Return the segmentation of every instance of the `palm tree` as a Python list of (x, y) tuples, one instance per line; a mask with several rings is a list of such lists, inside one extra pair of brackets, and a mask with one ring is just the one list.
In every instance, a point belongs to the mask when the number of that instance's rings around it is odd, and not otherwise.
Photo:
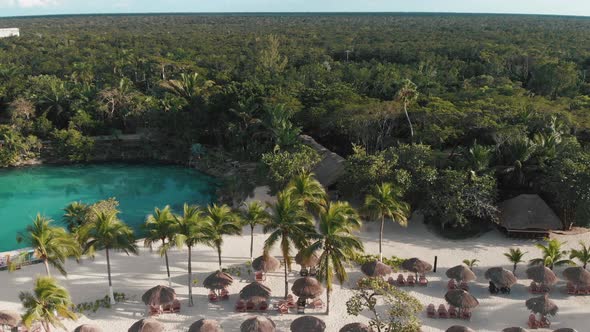
[(583, 264), (583, 268), (586, 269), (588, 263), (590, 263), (590, 246), (584, 245), (586, 244), (581, 241), (580, 242), (581, 249), (580, 250), (574, 249), (572, 249), (570, 255), (570, 259), (577, 259)]
[(100, 211), (93, 209), (96, 219), (82, 226), (79, 230), (79, 238), (84, 247), (84, 252), (93, 257), (96, 250), (105, 250), (107, 263), (107, 268), (109, 288), (109, 296), (112, 304), (116, 302), (115, 301), (112, 284), (110, 260), (110, 250), (121, 251), (129, 255), (130, 253), (138, 255), (138, 248), (135, 241), (133, 230), (117, 217), (119, 211)]
[(391, 183), (383, 183), (380, 185), (376, 185), (373, 190), (365, 199), (365, 209), (374, 217), (379, 217), (381, 221), (379, 245), (379, 260), (382, 261), (382, 247), (384, 223), (386, 217), (392, 219), (402, 226), (406, 228), (410, 209), (409, 204), (402, 201), (400, 192), (393, 187)]
[(45, 276), (36, 278), (33, 293), (29, 292), (20, 292), (19, 298), (23, 306), (26, 310), (22, 317), (23, 324), (29, 329), (34, 322), (40, 322), (43, 328), (46, 332), (50, 332), (51, 328), (50, 325), (65, 329), (65, 327), (59, 318), (66, 318), (72, 320), (76, 320), (78, 316), (70, 309), (74, 306), (68, 292), (65, 288), (57, 284), (55, 280), (49, 276)]
[(317, 251), (323, 250), (319, 258), (319, 268), (318, 279), (326, 283), (327, 293), (327, 312), (329, 315), (330, 305), (330, 295), (331, 294), (334, 276), (341, 285), (347, 279), (347, 275), (344, 264), (349, 261), (359, 252), (363, 252), (363, 244), (357, 237), (351, 234), (360, 228), (361, 224), (360, 218), (354, 209), (347, 202), (337, 202), (333, 203), (328, 203), (319, 213), (319, 234), (314, 236), (317, 240), (304, 250), (304, 255), (310, 256)]
[(464, 264), (471, 270), (478, 265), (479, 260), (477, 259), (465, 259), (461, 262)]
[(564, 244), (555, 239), (551, 239), (546, 246), (539, 243), (534, 245), (542, 251), (542, 257), (530, 260), (529, 265), (535, 265), (542, 264), (552, 270), (555, 266), (559, 266), (572, 263), (572, 261), (566, 257), (567, 251), (561, 249), (562, 245)]
[(88, 211), (88, 205), (84, 203), (80, 202), (73, 202), (66, 206), (64, 210), (63, 220), (66, 224), (67, 228), (70, 232), (74, 232), (76, 228), (80, 227), (84, 222), (86, 215)]
[(221, 247), (223, 244), (223, 235), (240, 235), (242, 230), (240, 221), (238, 215), (234, 213), (228, 205), (224, 204), (220, 206), (214, 204), (207, 207), (207, 214), (206, 218), (207, 224), (203, 229), (203, 231), (210, 242), (211, 245), (217, 249), (219, 264), (219, 270), (222, 271)]
[(52, 220), (38, 214), (32, 224), (26, 227), (26, 233), (17, 235), (17, 242), (20, 243), (24, 242), (35, 251), (35, 255), (44, 262), (47, 275), (50, 276), (49, 265), (54, 266), (62, 275), (67, 276), (64, 266), (66, 259), (70, 257), (80, 257), (80, 246), (73, 236), (67, 232), (64, 228), (51, 226)]
[(175, 216), (176, 230), (177, 233), (174, 238), (177, 246), (186, 246), (188, 250), (188, 279), (189, 301), (189, 306), (193, 307), (192, 286), (193, 281), (192, 276), (192, 266), (191, 262), (192, 256), (192, 248), (196, 245), (202, 243), (208, 244), (210, 243), (203, 233), (203, 228), (205, 227), (206, 221), (200, 208), (196, 206), (189, 205), (185, 203), (182, 216)]
[(169, 80), (162, 83), (162, 87), (172, 93), (183, 98), (190, 104), (194, 102), (196, 98), (200, 96), (203, 92), (215, 84), (213, 81), (202, 81), (199, 77), (198, 73), (186, 74), (182, 73), (179, 80)]
[(241, 212), (241, 218), (243, 225), (249, 225), (251, 232), (250, 258), (251, 263), (253, 259), (253, 237), (254, 229), (256, 225), (264, 225), (270, 220), (270, 216), (260, 201), (253, 201), (245, 205), (245, 209)]
[(513, 265), (513, 273), (515, 274), (517, 267), (518, 263), (524, 263), (523, 257), (524, 257), (527, 252), (522, 252), (520, 248), (511, 248), (510, 247), (509, 252), (505, 253), (504, 254)]
[(409, 79), (405, 79), (402, 83), (401, 87), (397, 93), (397, 99), (403, 103), (404, 111), (409, 125), (412, 143), (414, 136), (414, 131), (412, 123), (407, 110), (408, 105), (417, 99), (419, 94), (417, 90), (417, 86)]
[(175, 220), (169, 206), (167, 206), (163, 209), (155, 208), (154, 213), (147, 218), (144, 226), (147, 232), (144, 242), (144, 246), (151, 248), (156, 241), (161, 241), (161, 245), (159, 251), (160, 255), (165, 257), (165, 261), (169, 285), (171, 288), (171, 281), (168, 256), (167, 253), (170, 248), (171, 243), (174, 233)]
[(326, 193), (324, 188), (316, 178), (315, 180), (314, 174), (309, 172), (303, 172), (294, 177), (287, 185), (286, 190), (293, 198), (301, 201), (309, 210), (316, 211), (319, 209), (319, 205), (326, 199)]
[(268, 254), (274, 245), (278, 242), (282, 253), (284, 261), (285, 293), (285, 299), (288, 294), (288, 272), (291, 266), (291, 248), (293, 244), (299, 250), (304, 249), (308, 243), (307, 238), (315, 232), (311, 215), (305, 209), (300, 202), (292, 197), (286, 192), (279, 192), (277, 195), (277, 200), (275, 204), (269, 205), (272, 211), (270, 221), (264, 227), (263, 231), (270, 234), (264, 244), (264, 254)]

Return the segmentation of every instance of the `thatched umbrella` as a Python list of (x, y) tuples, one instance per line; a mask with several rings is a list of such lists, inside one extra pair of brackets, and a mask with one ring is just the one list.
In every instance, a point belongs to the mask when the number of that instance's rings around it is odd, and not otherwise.
[(203, 286), (208, 289), (212, 290), (216, 290), (225, 289), (233, 283), (233, 278), (227, 273), (220, 271), (216, 271), (205, 278), (203, 282)]
[(304, 268), (317, 266), (319, 262), (319, 256), (316, 252), (312, 253), (312, 255), (308, 257), (304, 257), (303, 252), (304, 251), (299, 251), (295, 257), (295, 262), (300, 265)]
[(537, 313), (545, 316), (549, 315), (554, 316), (558, 311), (558, 307), (553, 301), (548, 298), (548, 294), (545, 294), (539, 297), (532, 298), (526, 301), (526, 307), (534, 313)]
[(368, 326), (364, 324), (360, 323), (349, 323), (341, 328), (338, 332), (372, 332), (373, 330)]
[(445, 331), (448, 332), (475, 332), (475, 331), (468, 327), (463, 326), (459, 325), (455, 325), (450, 327)]
[(590, 272), (585, 269), (581, 267), (567, 267), (563, 272), (563, 276), (570, 282), (576, 285), (584, 287), (590, 286)]
[(557, 329), (552, 332), (576, 332), (578, 331), (572, 328), (559, 328), (561, 329)]
[(372, 261), (364, 263), (361, 267), (361, 271), (366, 275), (370, 277), (373, 277), (384, 276), (392, 273), (392, 268), (387, 265), (377, 260), (376, 261)]
[(88, 324), (84, 324), (79, 326), (73, 331), (76, 332), (103, 332), (103, 330), (99, 327), (95, 325)]
[(291, 289), (294, 294), (299, 297), (308, 298), (316, 298), (323, 293), (323, 287), (321, 283), (315, 278), (311, 277), (304, 277), (296, 280), (293, 284)]
[(276, 326), (274, 322), (270, 319), (266, 317), (262, 316), (256, 316), (247, 319), (241, 324), (240, 329), (241, 332), (276, 332)]
[(445, 300), (451, 305), (461, 309), (470, 309), (475, 307), (479, 305), (478, 300), (465, 290), (458, 289), (448, 291), (445, 295)]
[(475, 280), (477, 278), (473, 271), (466, 266), (464, 265), (458, 265), (456, 266), (451, 268), (446, 271), (446, 276), (451, 279), (454, 279), (458, 281), (462, 281), (467, 282)]
[(189, 328), (188, 332), (223, 332), (223, 330), (220, 326), (218, 322), (216, 320), (204, 319), (200, 319), (192, 324)]
[(160, 285), (150, 289), (144, 293), (142, 297), (142, 301), (147, 305), (158, 306), (164, 304), (172, 303), (176, 297), (176, 293), (172, 288), (165, 286)]
[(534, 282), (541, 283), (545, 285), (552, 285), (557, 282), (557, 278), (553, 271), (541, 264), (540, 264), (529, 267), (526, 271), (527, 279), (532, 279)]
[(527, 332), (529, 331), (521, 327), (510, 327), (502, 330), (502, 332)]
[(510, 287), (516, 283), (517, 279), (512, 272), (501, 267), (494, 267), (489, 269), (485, 273), (485, 278), (493, 282), (496, 286), (501, 287)]
[(276, 271), (280, 266), (280, 261), (275, 258), (275, 257), (268, 255), (264, 255), (257, 257), (252, 263), (252, 268), (256, 271), (261, 271), (266, 273)]
[(402, 268), (409, 271), (413, 272), (417, 275), (418, 274), (424, 274), (424, 273), (432, 270), (432, 265), (428, 263), (417, 258), (412, 258), (405, 260), (402, 264)]
[(291, 332), (322, 332), (326, 330), (326, 325), (324, 321), (320, 319), (313, 316), (303, 316), (296, 319), (292, 322), (290, 326)]
[(22, 319), (21, 320), (21, 316), (18, 312), (7, 310), (4, 310), (0, 311), (0, 326), (8, 326), (13, 328), (18, 326), (20, 323)]
[(259, 298), (269, 298), (271, 293), (270, 288), (263, 284), (259, 282), (255, 281), (247, 285), (241, 290), (239, 294), (241, 299), (247, 300), (258, 297)]
[(161, 323), (156, 320), (149, 318), (145, 318), (147, 319), (142, 319), (134, 323), (128, 330), (128, 332), (162, 332), (164, 331), (164, 327)]

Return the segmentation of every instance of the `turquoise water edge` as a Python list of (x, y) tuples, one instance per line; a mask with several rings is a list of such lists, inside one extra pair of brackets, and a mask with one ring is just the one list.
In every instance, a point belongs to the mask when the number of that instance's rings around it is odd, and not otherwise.
[(114, 196), (120, 203), (120, 218), (134, 228), (137, 236), (142, 236), (141, 227), (147, 215), (151, 214), (154, 208), (169, 205), (180, 214), (184, 202), (201, 205), (206, 205), (215, 199), (216, 179), (195, 170), (179, 166), (148, 164), (107, 163), (107, 164), (73, 165), (61, 166), (47, 165), (0, 170), (0, 252), (23, 248), (27, 244), (17, 244), (16, 238), (35, 217), (38, 212), (55, 220), (56, 225), (62, 223), (63, 210), (67, 204), (76, 201), (91, 203)]

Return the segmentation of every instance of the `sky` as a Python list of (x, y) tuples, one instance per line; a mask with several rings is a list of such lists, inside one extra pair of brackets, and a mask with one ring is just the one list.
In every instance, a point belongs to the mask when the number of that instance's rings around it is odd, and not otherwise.
[(122, 13), (198, 12), (450, 12), (473, 13), (507, 13), (567, 15), (590, 16), (590, 0), (408, 0), (275, 0), (96, 0), (0, 0), (0, 17), (12, 16), (60, 14)]

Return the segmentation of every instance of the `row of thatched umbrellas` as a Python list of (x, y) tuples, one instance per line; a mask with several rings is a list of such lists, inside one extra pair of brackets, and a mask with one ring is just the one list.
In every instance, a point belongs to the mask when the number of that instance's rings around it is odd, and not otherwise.
[[(361, 265), (361, 271), (366, 275), (370, 277), (382, 277), (393, 273), (391, 267), (377, 260), (373, 261), (368, 261)], [(401, 265), (402, 269), (418, 274), (423, 274), (432, 270), (432, 265), (424, 261), (417, 258), (411, 258), (404, 261)]]

